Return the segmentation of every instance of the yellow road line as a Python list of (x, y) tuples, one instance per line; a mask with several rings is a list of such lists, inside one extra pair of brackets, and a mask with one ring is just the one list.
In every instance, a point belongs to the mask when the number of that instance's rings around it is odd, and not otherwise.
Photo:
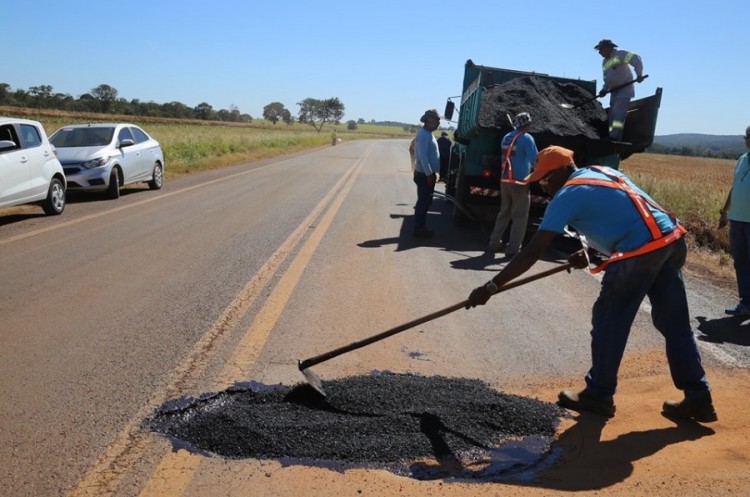
[[(246, 332), (224, 369), (219, 376), (218, 381), (226, 385), (245, 379), (267, 341), (274, 327), (305, 270), (362, 168), (364, 159), (361, 159), (347, 182), (288, 268)], [(192, 454), (185, 450), (179, 450), (165, 455), (140, 493), (138, 497), (178, 496), (183, 495), (198, 468), (202, 457)]]

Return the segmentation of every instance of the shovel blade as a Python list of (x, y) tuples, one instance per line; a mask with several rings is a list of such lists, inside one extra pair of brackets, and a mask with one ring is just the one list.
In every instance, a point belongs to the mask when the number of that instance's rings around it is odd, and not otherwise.
[(308, 368), (301, 371), (309, 385), (324, 397), (326, 397), (326, 394), (322, 386), (322, 381), (320, 377), (313, 371)]

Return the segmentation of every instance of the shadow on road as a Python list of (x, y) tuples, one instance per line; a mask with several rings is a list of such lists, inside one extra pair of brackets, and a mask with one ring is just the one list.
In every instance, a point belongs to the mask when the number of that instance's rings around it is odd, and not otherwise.
[(750, 317), (740, 317), (730, 316), (714, 319), (709, 319), (703, 316), (699, 316), (695, 318), (699, 322), (698, 329), (702, 334), (697, 337), (699, 340), (712, 343), (729, 343), (744, 346), (750, 346)]
[[(8, 207), (0, 209), (0, 226), (9, 225), (38, 218), (44, 218), (49, 216), (42, 211), (40, 206), (33, 204), (21, 204), (23, 205)], [(103, 207), (115, 206), (117, 201), (107, 197), (106, 192), (92, 192), (70, 191), (66, 193), (66, 205), (101, 203)], [(121, 189), (120, 193), (123, 198), (136, 193), (150, 191), (150, 188), (141, 186), (137, 185), (129, 185)], [(65, 218), (66, 214), (64, 211), (61, 215), (61, 219)]]
[(672, 427), (626, 433), (612, 440), (601, 441), (602, 431), (606, 423), (606, 419), (595, 414), (581, 413), (576, 419), (577, 423), (561, 434), (555, 445), (561, 448), (563, 452), (559, 461), (550, 469), (544, 471), (535, 478), (533, 482), (520, 482), (520, 485), (568, 491), (598, 490), (607, 488), (624, 481), (632, 475), (634, 462), (645, 457), (651, 456), (670, 445), (688, 441), (694, 441), (715, 433), (713, 429), (690, 421), (679, 421)]
[[(363, 248), (379, 248), (394, 245), (396, 253), (422, 247), (432, 247), (456, 254), (457, 258), (450, 263), (452, 268), (462, 270), (478, 270), (497, 271), (510, 259), (502, 253), (494, 253), (488, 250), (489, 236), (493, 226), (496, 210), (489, 209), (469, 226), (456, 226), (453, 220), (453, 205), (447, 200), (438, 198), (434, 200), (428, 213), (427, 227), (435, 232), (431, 238), (417, 238), (413, 236), (414, 218), (413, 214), (391, 214), (390, 218), (395, 220), (400, 219), (402, 222), (398, 236), (364, 241), (357, 245)], [(571, 252), (580, 249), (580, 242), (569, 237), (560, 236), (547, 251), (542, 259), (551, 262), (563, 262)], [(533, 236), (534, 230), (527, 231), (526, 243)]]

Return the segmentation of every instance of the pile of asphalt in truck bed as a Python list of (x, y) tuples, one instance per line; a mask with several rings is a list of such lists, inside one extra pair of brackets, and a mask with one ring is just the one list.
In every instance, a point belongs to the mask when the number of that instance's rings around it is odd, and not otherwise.
[(586, 165), (589, 159), (605, 156), (616, 151), (614, 145), (608, 139), (608, 121), (606, 112), (601, 103), (596, 99), (575, 108), (566, 108), (561, 105), (566, 103), (574, 105), (590, 99), (595, 96), (575, 83), (564, 83), (541, 77), (531, 76), (516, 78), (501, 84), (494, 85), (484, 88), (478, 116), (478, 125), (487, 129), (497, 129), (499, 136), (513, 129), (509, 119), (521, 112), (528, 112), (533, 120), (529, 132), (534, 138), (539, 150), (551, 145), (559, 145), (575, 151), (577, 164)]
[(582, 136), (595, 140), (607, 136), (607, 114), (600, 102), (596, 99), (570, 110), (560, 105), (565, 103), (574, 105), (592, 98), (593, 95), (574, 83), (564, 83), (536, 76), (520, 77), (501, 84), (490, 86), (484, 89), (479, 115), (479, 125), (488, 128), (509, 128), (508, 116), (512, 117), (521, 112), (529, 112), (532, 122), (530, 133), (548, 133), (559, 136)]
[[(391, 468), (418, 460), (457, 461), (487, 457), (490, 452), (508, 442), (514, 443), (528, 436), (552, 442), (558, 422), (564, 411), (556, 405), (496, 391), (479, 380), (441, 377), (425, 377), (406, 374), (380, 373), (323, 382), (326, 398), (304, 383), (291, 387), (257, 385), (231, 388), (213, 395), (165, 404), (144, 422), (145, 426), (194, 451), (232, 458), (276, 459), (307, 464), (339, 463), (351, 467), (361, 466)], [(547, 443), (541, 457), (550, 451)]]
[(509, 128), (508, 116), (512, 117), (521, 112), (528, 112), (532, 118), (532, 129), (534, 133), (548, 133), (560, 136), (581, 136), (597, 140), (608, 135), (607, 114), (597, 99), (572, 109), (565, 108), (561, 104), (566, 103), (575, 105), (594, 96), (575, 83), (563, 83), (540, 77), (531, 76), (513, 79), (505, 83), (491, 86), (484, 89), (478, 119), (481, 126), (488, 128)]

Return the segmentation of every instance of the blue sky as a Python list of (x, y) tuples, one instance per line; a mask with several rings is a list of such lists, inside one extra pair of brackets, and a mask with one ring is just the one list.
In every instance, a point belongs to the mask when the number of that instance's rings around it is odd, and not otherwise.
[(600, 38), (611, 38), (622, 48), (640, 53), (649, 78), (636, 88), (637, 97), (653, 94), (658, 86), (664, 90), (656, 134), (693, 133), (741, 135), (750, 123), (750, 66), (746, 49), (750, 44), (750, 1), (699, 1), (665, 2), (634, 0), (618, 3), (542, 0), (523, 2), (501, 1), (382, 0), (377, 2), (277, 0), (259, 2), (255, 0), (92, 2), (88, 0), (40, 0), (30, 2), (0, 0), (0, 38), (4, 47), (0, 80), (15, 90), (45, 84), (76, 97), (103, 83), (115, 87), (122, 98), (162, 103), (178, 101), (192, 107), (206, 101), (216, 109), (234, 107), (257, 118), (266, 104), (279, 100), (296, 116), (303, 98), (338, 98), (345, 104), (345, 119), (417, 123), (425, 108), (444, 108), (446, 98), (460, 94), (465, 60), (470, 58), (477, 64), (594, 80), (601, 86), (601, 58), (593, 47)]

